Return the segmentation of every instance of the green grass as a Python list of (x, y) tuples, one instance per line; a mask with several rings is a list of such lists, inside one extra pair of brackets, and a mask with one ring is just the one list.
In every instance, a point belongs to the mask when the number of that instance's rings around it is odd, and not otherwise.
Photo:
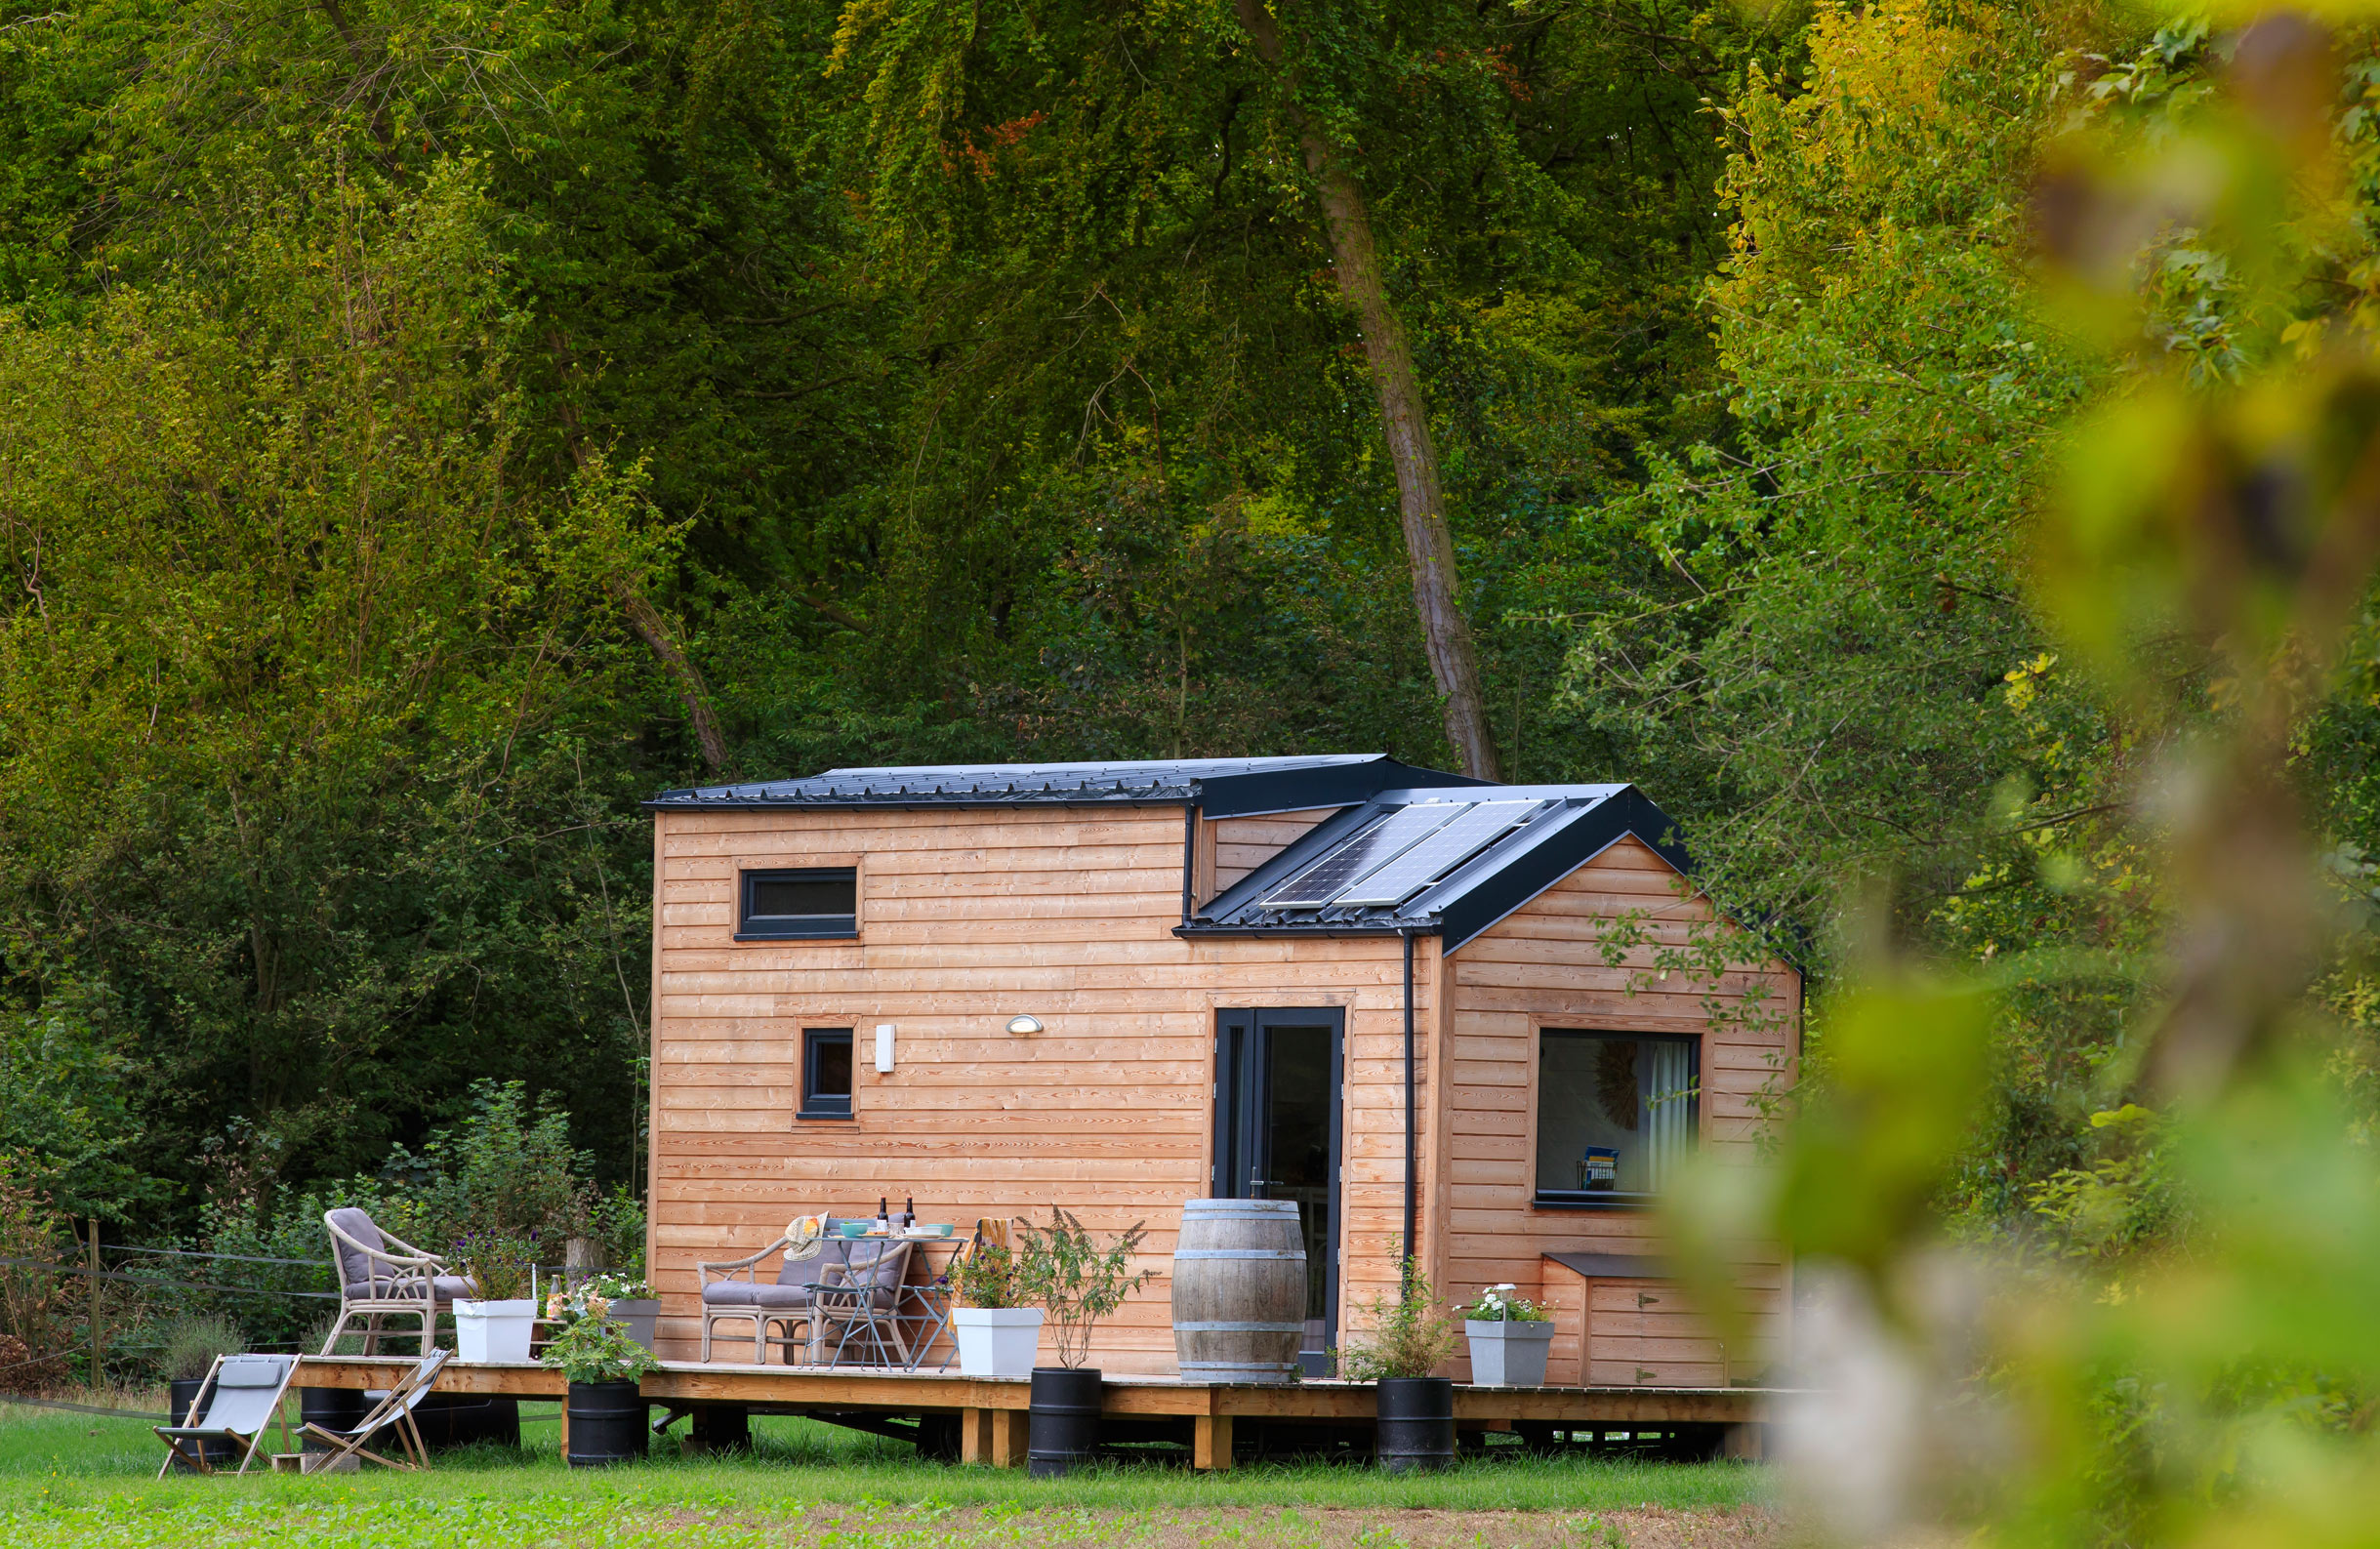
[(472, 1448), (442, 1455), (431, 1473), (151, 1479), (163, 1451), (143, 1421), (0, 1406), (0, 1543), (153, 1545), (201, 1543), (371, 1545), (445, 1540), (605, 1546), (692, 1541), (710, 1549), (795, 1542), (846, 1549), (1101, 1543), (1181, 1546), (1481, 1544), (1649, 1544), (1672, 1541), (1658, 1520), (1666, 1513), (1715, 1514), (1751, 1531), (1766, 1525), (1767, 1472), (1741, 1464), (1668, 1464), (1527, 1456), (1502, 1447), (1447, 1474), (1395, 1480), (1359, 1465), (1259, 1464), (1211, 1476), (1153, 1461), (1112, 1464), (1061, 1481), (1033, 1481), (1019, 1472), (921, 1462), (908, 1446), (802, 1420), (758, 1416), (751, 1458), (683, 1460), (667, 1442), (641, 1467), (572, 1471), (559, 1459), (553, 1407), (524, 1406), (522, 1448)]

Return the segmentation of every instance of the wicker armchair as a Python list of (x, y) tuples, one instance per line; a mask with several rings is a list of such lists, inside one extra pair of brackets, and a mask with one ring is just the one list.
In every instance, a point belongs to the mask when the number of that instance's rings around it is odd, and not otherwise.
[[(779, 1341), (789, 1346), (796, 1326), (814, 1336), (812, 1281), (816, 1273), (808, 1266), (840, 1225), (833, 1217), (819, 1218), (819, 1231), (797, 1238), (787, 1234), (750, 1255), (733, 1261), (698, 1262), (702, 1323), (701, 1361), (713, 1360), (714, 1327), (718, 1323), (749, 1321), (753, 1325), (754, 1365), (765, 1365), (771, 1325), (785, 1325), (787, 1336)], [(783, 1250), (787, 1255), (773, 1282), (759, 1280), (759, 1265)]]
[(445, 1274), (446, 1261), (383, 1233), (365, 1211), (350, 1206), (327, 1211), (323, 1220), (331, 1238), (341, 1284), (342, 1310), (319, 1354), (331, 1355), (352, 1319), (364, 1319), (365, 1355), (376, 1355), (384, 1318), (416, 1318), (420, 1322), (422, 1357), (430, 1355), (437, 1317), (457, 1299), (474, 1297), (477, 1288), (470, 1278)]

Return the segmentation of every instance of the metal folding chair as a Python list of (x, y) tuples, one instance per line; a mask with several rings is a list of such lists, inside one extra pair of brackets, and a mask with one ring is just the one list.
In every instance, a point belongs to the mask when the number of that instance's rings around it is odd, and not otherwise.
[(266, 1430), (279, 1418), (284, 1447), (289, 1444), (288, 1422), (280, 1406), (298, 1365), (298, 1357), (275, 1355), (218, 1356), (180, 1425), (151, 1427), (170, 1449), (156, 1476), (162, 1480), (177, 1456), (201, 1475), (216, 1473), (206, 1454), (207, 1441), (232, 1441), (243, 1447), (238, 1473), (246, 1470)]

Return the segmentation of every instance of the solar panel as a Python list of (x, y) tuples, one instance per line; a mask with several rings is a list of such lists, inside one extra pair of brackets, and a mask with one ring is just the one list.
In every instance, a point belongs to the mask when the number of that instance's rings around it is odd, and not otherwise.
[(1482, 801), (1463, 808), (1460, 816), (1430, 833), (1426, 837), (1343, 889), (1332, 902), (1347, 907), (1398, 905), (1465, 861), (1543, 803), (1534, 800)]
[(1402, 807), (1334, 847), (1262, 900), (1264, 906), (1280, 908), (1318, 908), (1332, 901), (1334, 895), (1351, 881), (1390, 860), (1463, 810), (1460, 803), (1428, 803)]

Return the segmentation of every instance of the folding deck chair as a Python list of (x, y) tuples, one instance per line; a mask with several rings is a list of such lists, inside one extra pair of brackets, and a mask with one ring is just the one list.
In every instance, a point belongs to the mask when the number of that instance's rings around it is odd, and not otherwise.
[(279, 1417), (285, 1448), (289, 1444), (288, 1421), (279, 1411), (298, 1366), (297, 1356), (248, 1354), (217, 1357), (181, 1425), (151, 1427), (170, 1449), (156, 1476), (162, 1480), (177, 1456), (202, 1475), (216, 1472), (205, 1454), (207, 1441), (232, 1441), (243, 1447), (238, 1473), (249, 1467), (266, 1429)]
[[(330, 1443), (331, 1451), (318, 1455), (311, 1469), (318, 1471), (330, 1468), (340, 1457), (352, 1456), (405, 1471), (430, 1468), (429, 1457), (412, 1413), (431, 1389), (438, 1371), (449, 1358), (449, 1351), (434, 1347), (382, 1398), (354, 1427), (336, 1431), (317, 1422), (305, 1422), (301, 1433)], [(372, 1451), (365, 1445), (382, 1429), (392, 1429), (412, 1461), (399, 1461)]]

